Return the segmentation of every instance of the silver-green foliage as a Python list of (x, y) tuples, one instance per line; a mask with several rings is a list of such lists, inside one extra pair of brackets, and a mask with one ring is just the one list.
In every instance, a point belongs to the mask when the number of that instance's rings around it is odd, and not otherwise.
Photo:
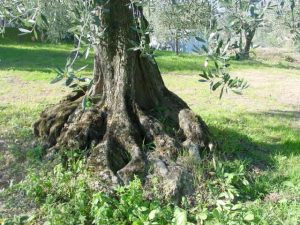
[(244, 53), (249, 54), (249, 45), (253, 45), (252, 41), (258, 29), (263, 27), (269, 24), (267, 17), (265, 16), (268, 11), (272, 11), (276, 8), (276, 4), (272, 0), (268, 1), (264, 1), (260, 0), (256, 1), (249, 0), (243, 1), (245, 0), (239, 0), (237, 1), (229, 1), (229, 4), (226, 5), (226, 11), (225, 16), (226, 26), (232, 30), (232, 38), (235, 38), (236, 42), (235, 48), (239, 50), (238, 54), (241, 58)]
[(206, 40), (198, 37), (196, 39), (200, 42), (202, 47), (200, 48), (195, 47), (195, 52), (200, 54), (204, 51), (207, 57), (205, 63), (202, 73), (200, 75), (203, 79), (199, 81), (209, 82), (211, 91), (215, 91), (220, 88), (220, 99), (221, 99), (225, 91), (226, 93), (230, 90), (237, 94), (241, 94), (243, 90), (249, 87), (248, 83), (243, 79), (236, 77), (233, 78), (229, 73), (228, 68), (230, 65), (230, 53), (229, 49), (232, 48), (233, 44), (230, 34), (226, 34), (227, 29), (218, 29), (220, 31), (212, 32)]
[[(68, 0), (54, 0), (50, 1), (44, 0), (0, 0), (0, 19), (5, 20), (7, 25), (14, 25), (20, 28), (20, 32), (27, 33), (33, 32), (37, 39), (38, 39), (39, 34), (42, 34), (42, 38), (54, 42), (59, 42), (71, 35), (73, 35), (72, 28), (78, 23), (78, 19), (85, 19), (82, 13), (84, 13), (83, 6), (86, 5), (91, 4), (92, 1)], [(75, 18), (74, 16), (79, 16), (79, 18)]]

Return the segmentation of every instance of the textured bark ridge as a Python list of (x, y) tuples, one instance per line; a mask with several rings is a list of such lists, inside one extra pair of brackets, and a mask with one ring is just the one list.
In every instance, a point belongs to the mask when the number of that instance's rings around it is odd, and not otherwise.
[(207, 127), (200, 117), (195, 115), (189, 108), (185, 102), (166, 88), (157, 65), (152, 59), (141, 55), (140, 51), (129, 51), (130, 45), (128, 40), (140, 41), (136, 31), (132, 29), (134, 19), (132, 9), (127, 5), (128, 1), (111, 0), (104, 6), (99, 7), (99, 12), (106, 11), (102, 7), (109, 7), (109, 13), (100, 13), (101, 24), (99, 29), (107, 29), (106, 34), (99, 44), (94, 47), (95, 54), (94, 65), (94, 84), (86, 93), (95, 99), (91, 108), (83, 110), (81, 104), (85, 92), (70, 95), (59, 103), (46, 109), (34, 126), (34, 131), (36, 135), (46, 140), (50, 145), (60, 149), (89, 149), (88, 161), (96, 170), (101, 180), (108, 180), (112, 183), (127, 183), (136, 175), (143, 179), (146, 185), (151, 185), (151, 180), (155, 177), (161, 178), (160, 182), (166, 194), (172, 196), (178, 196), (188, 188), (188, 181), (192, 183), (192, 177), (187, 168), (178, 162), (177, 158), (186, 151), (195, 159), (199, 159), (199, 152), (203, 149), (212, 147), (212, 140)]

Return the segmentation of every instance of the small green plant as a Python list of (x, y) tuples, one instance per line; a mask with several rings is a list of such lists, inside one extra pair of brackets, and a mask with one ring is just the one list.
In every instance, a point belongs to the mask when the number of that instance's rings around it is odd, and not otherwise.
[(83, 160), (79, 160), (74, 162), (67, 167), (64, 167), (61, 163), (55, 166), (54, 170), (50, 172), (42, 171), (38, 173), (34, 172), (29, 173), (28, 177), (22, 185), (21, 188), (26, 191), (27, 196), (35, 200), (40, 206), (40, 215), (46, 222), (46, 224), (56, 225), (63, 224), (89, 224), (90, 218), (90, 207), (91, 191), (88, 185), (89, 176), (84, 164)]
[(25, 225), (30, 223), (30, 221), (34, 218), (31, 218), (27, 216), (14, 216), (13, 218), (5, 219), (1, 219), (1, 216), (0, 219), (0, 225)]
[(175, 126), (167, 115), (169, 114), (165, 111), (168, 109), (163, 106), (156, 106), (152, 111), (152, 112), (159, 121), (163, 126), (164, 130), (168, 133), (175, 134), (176, 132), (174, 128)]
[(37, 217), (42, 219), (46, 224), (57, 225), (93, 224), (97, 225), (114, 224), (161, 224), (159, 225), (170, 224), (181, 225), (183, 221), (187, 221), (187, 209), (181, 209), (156, 198), (148, 199), (144, 194), (143, 188), (140, 180), (136, 178), (128, 186), (121, 186), (116, 189), (112, 195), (105, 192), (93, 192), (89, 185), (89, 175), (84, 165), (83, 160), (79, 160), (66, 167), (61, 164), (56, 165), (52, 172), (48, 172), (30, 173), (25, 182), (22, 183), (21, 188), (26, 191), (28, 197), (33, 198), (40, 206), (40, 210)]
[(26, 157), (29, 161), (34, 162), (41, 162), (45, 153), (45, 148), (44, 150), (41, 146), (37, 146), (37, 147), (32, 148), (27, 151), (26, 153)]
[(163, 204), (159, 201), (154, 199), (152, 201), (146, 199), (143, 195), (143, 191), (141, 181), (136, 179), (130, 183), (130, 185), (123, 187), (119, 187), (116, 191), (117, 199), (104, 193), (97, 193), (93, 196), (92, 205), (92, 215), (94, 219), (94, 224), (98, 225), (115, 224), (133, 224), (137, 225), (141, 224), (170, 224), (173, 218), (173, 207), (168, 204)]
[(209, 196), (206, 202), (199, 200), (198, 206), (191, 210), (195, 214), (195, 218), (198, 224), (250, 224), (250, 223), (254, 224), (257, 219), (255, 215), (250, 208), (240, 201), (240, 195), (241, 191), (249, 186), (249, 182), (246, 177), (245, 168), (243, 164), (224, 164), (220, 162), (216, 162), (213, 167), (215, 168), (210, 172), (211, 178), (207, 180), (208, 184), (208, 194)]

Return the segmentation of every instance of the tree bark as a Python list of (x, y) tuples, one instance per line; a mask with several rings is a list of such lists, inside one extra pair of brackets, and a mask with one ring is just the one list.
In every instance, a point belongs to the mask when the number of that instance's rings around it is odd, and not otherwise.
[(250, 55), (250, 51), (252, 42), (255, 34), (255, 30), (250, 30), (245, 32), (245, 45), (243, 49), (238, 53), (237, 58), (237, 59), (241, 60), (245, 59), (249, 59)]
[[(155, 60), (142, 54), (138, 51), (130, 51), (131, 46), (129, 39), (139, 43), (140, 38), (136, 30), (132, 28), (134, 21), (139, 21), (144, 18), (140, 8), (129, 6), (131, 1), (110, 0), (105, 4), (97, 7), (100, 19), (99, 31), (106, 29), (105, 34), (100, 43), (94, 46), (94, 74), (93, 85), (87, 92), (77, 93), (68, 96), (57, 105), (51, 106), (41, 113), (41, 118), (34, 124), (34, 130), (36, 135), (46, 140), (53, 149), (89, 149), (88, 163), (96, 170), (100, 180), (108, 181), (112, 184), (128, 183), (136, 175), (143, 179), (145, 186), (151, 186), (151, 180), (155, 177), (160, 177), (163, 191), (167, 195), (179, 197), (188, 187), (187, 180), (192, 182), (191, 174), (186, 167), (177, 160), (182, 152), (186, 151), (194, 158), (199, 159), (199, 152), (203, 149), (211, 149), (213, 145), (212, 138), (206, 125), (200, 117), (193, 114), (185, 102), (166, 88)], [(86, 94), (94, 100), (91, 107), (84, 110), (81, 105), (82, 100)]]
[(179, 55), (179, 42), (178, 31), (176, 31), (175, 38), (175, 51), (176, 55)]
[(250, 56), (250, 52), (252, 41), (254, 37), (255, 33), (255, 30), (252, 30), (247, 32), (246, 31), (245, 36), (246, 41), (245, 46), (243, 52), (245, 60), (246, 58), (247, 60)]

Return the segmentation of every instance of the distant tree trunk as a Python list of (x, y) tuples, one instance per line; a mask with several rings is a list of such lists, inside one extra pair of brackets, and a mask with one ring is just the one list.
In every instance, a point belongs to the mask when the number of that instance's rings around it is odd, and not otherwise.
[[(94, 46), (94, 84), (87, 92), (72, 94), (58, 104), (48, 108), (41, 114), (41, 118), (34, 125), (35, 134), (45, 139), (53, 149), (89, 149), (88, 162), (99, 172), (99, 179), (109, 180), (113, 183), (127, 183), (137, 174), (144, 180), (145, 184), (151, 185), (151, 177), (161, 177), (161, 185), (168, 185), (164, 189), (167, 195), (177, 196), (190, 186), (185, 182), (192, 181), (186, 177), (191, 175), (187, 168), (176, 161), (182, 151), (186, 151), (195, 158), (199, 158), (199, 150), (212, 147), (212, 140), (207, 127), (201, 118), (193, 114), (185, 102), (166, 88), (157, 65), (154, 59), (141, 55), (141, 51), (130, 51), (130, 40), (139, 42), (139, 35), (132, 27), (135, 19), (140, 23), (144, 18), (141, 8), (135, 7), (128, 7), (130, 1), (111, 0), (97, 8), (100, 19), (99, 31), (106, 29), (106, 33), (100, 43)], [(81, 104), (83, 98), (88, 95), (94, 101), (90, 108), (83, 110)], [(134, 18), (135, 14), (139, 18)]]
[(177, 36), (175, 39), (175, 49), (176, 55), (179, 55), (179, 41)]
[(250, 30), (245, 32), (245, 45), (242, 49), (237, 55), (237, 59), (241, 60), (245, 59), (249, 59), (250, 55), (250, 52), (253, 39), (255, 34), (255, 30)]
[(242, 52), (243, 50), (243, 34), (244, 33), (240, 32), (239, 43), (239, 51)]
[(0, 20), (0, 26), (4, 27), (5, 25), (5, 20), (1, 19)]
[(245, 33), (245, 46), (243, 52), (244, 58), (247, 59), (250, 57), (250, 51), (253, 39), (255, 34), (255, 30), (252, 30)]
[(176, 55), (179, 55), (179, 39), (178, 30), (176, 30), (175, 37), (175, 51)]

